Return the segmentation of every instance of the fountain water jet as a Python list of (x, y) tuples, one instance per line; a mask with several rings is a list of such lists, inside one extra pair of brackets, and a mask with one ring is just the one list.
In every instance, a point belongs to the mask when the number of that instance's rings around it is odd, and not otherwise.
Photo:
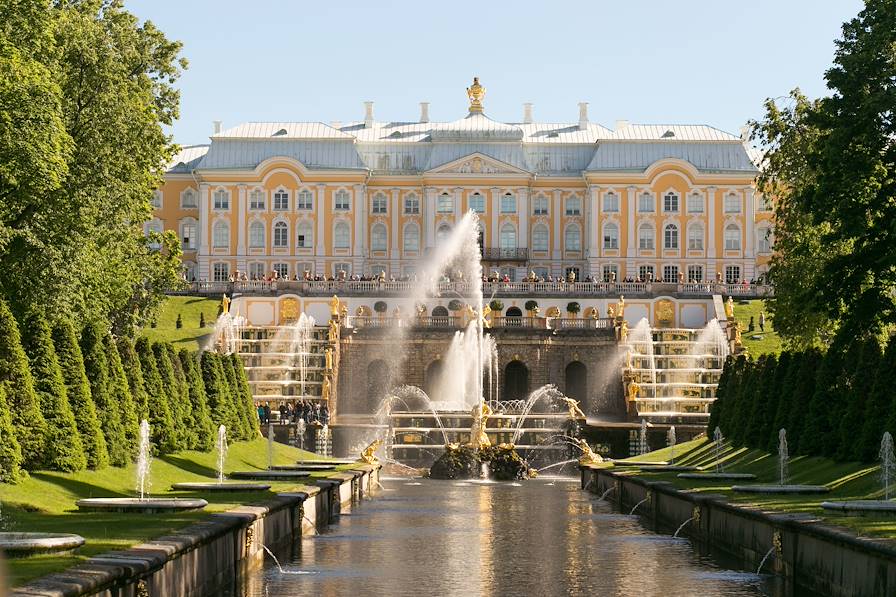
[(647, 497), (636, 503), (629, 513), (629, 515), (634, 515), (638, 507), (642, 504), (646, 502), (650, 501), (650, 496), (648, 493)]
[(894, 446), (893, 437), (889, 432), (885, 432), (882, 437), (879, 454), (881, 462), (880, 477), (884, 496), (884, 500), (858, 500), (842, 502), (822, 502), (822, 508), (844, 512), (848, 514), (859, 514), (872, 513), (896, 515), (896, 503), (890, 501), (890, 489), (896, 467), (896, 457), (894, 457)]

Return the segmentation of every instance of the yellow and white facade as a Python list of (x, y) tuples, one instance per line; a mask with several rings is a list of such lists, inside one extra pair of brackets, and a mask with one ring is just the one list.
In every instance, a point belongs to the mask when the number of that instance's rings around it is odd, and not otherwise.
[(618, 121), (613, 130), (589, 121), (586, 104), (580, 104), (577, 123), (535, 123), (527, 103), (522, 123), (497, 123), (474, 105), (465, 117), (452, 122), (429, 122), (427, 103), (416, 122), (381, 122), (374, 119), (372, 103), (367, 102), (365, 120), (345, 124), (305, 122), (248, 123), (214, 133), (208, 145), (185, 147), (171, 164), (155, 197), (155, 216), (146, 228), (176, 230), (182, 240), (189, 279), (225, 281), (237, 271), (261, 277), (274, 270), (290, 278), (307, 270), (324, 275), (385, 273), (393, 277), (412, 273), (469, 209), (479, 212), (485, 266), (519, 280), (531, 270), (545, 277), (575, 272), (578, 279), (649, 278), (673, 282), (722, 278), (729, 283), (757, 278), (766, 269), (771, 250), (771, 208), (755, 191), (756, 166), (744, 139), (705, 125), (641, 125)]

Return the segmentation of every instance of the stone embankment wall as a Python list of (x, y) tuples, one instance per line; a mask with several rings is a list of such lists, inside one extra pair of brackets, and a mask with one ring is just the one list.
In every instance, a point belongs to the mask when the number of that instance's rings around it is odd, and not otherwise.
[(601, 496), (609, 490), (607, 499), (615, 502), (626, 512), (641, 500), (649, 499), (638, 508), (638, 513), (649, 518), (653, 527), (673, 532), (690, 518), (679, 534), (736, 559), (744, 570), (756, 570), (765, 555), (773, 550), (762, 572), (773, 572), (783, 577), (790, 592), (849, 597), (896, 595), (896, 549), (888, 543), (863, 539), (827, 525), (811, 515), (764, 512), (727, 502), (724, 495), (689, 493), (675, 489), (669, 482), (650, 482), (605, 470), (582, 468), (582, 486)]
[[(126, 550), (102, 554), (68, 570), (41, 578), (10, 592), (11, 597), (76, 597), (97, 595), (103, 597), (154, 597), (159, 596), (198, 597), (217, 594), (237, 586), (246, 572), (262, 566), (265, 558), (264, 545), (275, 552), (284, 553), (306, 534), (313, 534), (339, 519), (339, 514), (370, 495), (378, 484), (379, 466), (359, 465), (356, 470), (337, 473), (300, 492), (279, 494), (269, 501), (255, 505), (246, 505), (224, 513), (213, 514), (203, 521)], [(138, 525), (140, 514), (133, 514)]]

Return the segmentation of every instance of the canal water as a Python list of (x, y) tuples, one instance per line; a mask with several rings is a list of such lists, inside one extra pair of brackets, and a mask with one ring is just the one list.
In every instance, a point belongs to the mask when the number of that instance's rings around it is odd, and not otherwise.
[(728, 571), (710, 556), (698, 554), (688, 541), (656, 534), (642, 526), (637, 517), (614, 512), (612, 506), (579, 489), (578, 478), (542, 478), (521, 483), (481, 483), (389, 478), (375, 499), (362, 502), (322, 534), (301, 540), (300, 552), (290, 561), (282, 562), (282, 573), (269, 557), (265, 568), (245, 579), (244, 594), (248, 597), (303, 596), (456, 596), (495, 595), (548, 597), (572, 595), (621, 596), (657, 595), (662, 597), (779, 595), (771, 581), (755, 575)]

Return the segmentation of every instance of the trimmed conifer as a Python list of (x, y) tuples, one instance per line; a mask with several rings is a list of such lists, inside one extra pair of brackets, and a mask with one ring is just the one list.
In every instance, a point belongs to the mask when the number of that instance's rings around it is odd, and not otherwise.
[(116, 343), (119, 355), (126, 375), (129, 388), (138, 421), (138, 423), (144, 419), (148, 420), (148, 396), (145, 389), (143, 373), (139, 358), (135, 350), (133, 342), (129, 339), (124, 337), (119, 337)]
[(5, 386), (0, 383), (0, 482), (13, 484), (22, 480), (25, 474), (22, 468), (22, 453), (14, 430), (10, 411), (6, 399)]
[(767, 412), (777, 367), (777, 356), (770, 354), (760, 359), (762, 364), (757, 363), (757, 380), (752, 393), (752, 403), (743, 441), (744, 445), (753, 448), (764, 449), (766, 442), (764, 431), (764, 419)]
[(214, 445), (215, 431), (212, 421), (205, 391), (205, 387), (200, 372), (196, 354), (185, 349), (181, 349), (177, 355), (182, 367), (188, 389), (194, 423), (196, 429), (194, 449), (202, 451), (210, 451)]
[(158, 454), (168, 454), (177, 451), (177, 443), (173, 419), (169, 403), (164, 392), (163, 382), (158, 369), (154, 352), (147, 338), (139, 338), (134, 346), (141, 366), (147, 398), (148, 420), (151, 430), (151, 435), (154, 451)]
[(4, 384), (14, 430), (22, 452), (23, 465), (26, 470), (36, 470), (44, 464), (44, 451), (46, 447), (46, 425), (35, 390), (28, 360), (23, 348), (17, 323), (5, 302), (0, 299), (0, 384)]
[(81, 332), (81, 348), (84, 360), (85, 371), (90, 385), (90, 389), (107, 445), (110, 462), (113, 466), (125, 466), (130, 459), (122, 421), (121, 408), (116, 397), (110, 390), (108, 363), (102, 339), (104, 332), (97, 323), (88, 323)]
[(241, 399), (241, 407), (248, 424), (247, 429), (247, 440), (255, 439), (259, 436), (260, 432), (258, 417), (247, 375), (241, 359), (235, 353), (230, 355), (231, 362), (236, 376)]
[(185, 405), (179, 395), (180, 389), (174, 374), (173, 365), (170, 360), (167, 348), (164, 343), (156, 342), (151, 346), (162, 383), (163, 395), (169, 406), (174, 427), (174, 451), (180, 451), (186, 449), (186, 432), (184, 428), (186, 421)]
[[(783, 353), (777, 373), (783, 376), (780, 381), (780, 389), (776, 411), (769, 430), (766, 436), (766, 451), (772, 451), (776, 448), (778, 440), (778, 430), (782, 428), (787, 429), (788, 444), (790, 445), (798, 431), (788, 427), (790, 410), (792, 406), (792, 397), (795, 390), (796, 381), (805, 353), (801, 352)], [(784, 354), (788, 354), (787, 363), (784, 365)]]
[(896, 336), (892, 336), (889, 341), (875, 376), (873, 385), (867, 401), (858, 459), (864, 462), (872, 462), (878, 458), (881, 440), (884, 432), (896, 433), (896, 414), (891, 407), (896, 404), (894, 389), (896, 385)]
[(786, 403), (782, 397), (786, 378), (793, 355), (788, 351), (783, 351), (780, 356), (774, 369), (773, 377), (769, 380), (769, 387), (765, 407), (762, 412), (760, 430), (756, 440), (757, 447), (768, 452), (776, 452), (778, 444), (777, 434), (784, 425), (776, 426), (779, 411), (782, 403)]
[(790, 408), (787, 425), (788, 433), (788, 447), (792, 454), (802, 454), (802, 439), (808, 426), (807, 415), (814, 393), (819, 368), (824, 359), (818, 349), (808, 349), (801, 360), (794, 391), (790, 396)]
[(73, 412), (87, 460), (87, 467), (94, 470), (106, 467), (109, 463), (108, 449), (90, 391), (90, 385), (85, 373), (83, 357), (73, 325), (69, 320), (63, 319), (56, 323), (52, 332), (54, 344), (65, 384), (68, 399)]
[(744, 366), (743, 374), (739, 385), (735, 420), (732, 422), (730, 438), (732, 444), (736, 446), (746, 446), (747, 432), (753, 410), (754, 398), (761, 380), (760, 374), (766, 357), (762, 354), (757, 361), (747, 361)]
[(228, 356), (218, 354), (218, 360), (223, 371), (224, 376), (223, 378), (228, 391), (228, 397), (232, 404), (233, 422), (233, 427), (227, 426), (234, 430), (235, 436), (242, 440), (246, 439), (250, 436), (249, 423), (241, 407), (241, 393), (239, 385), (237, 381), (235, 372)]
[(234, 423), (236, 417), (233, 411), (233, 403), (229, 396), (230, 391), (226, 383), (218, 355), (212, 351), (204, 351), (200, 359), (200, 367), (211, 417), (215, 428), (223, 424), (227, 427), (230, 436), (234, 437), (239, 429)]
[(862, 445), (861, 440), (867, 408), (868, 396), (871, 392), (882, 356), (879, 341), (875, 338), (870, 338), (863, 342), (859, 359), (855, 366), (848, 389), (849, 393), (846, 398), (844, 411), (839, 423), (840, 442), (835, 455), (838, 460), (862, 460)]
[(165, 343), (168, 359), (173, 369), (176, 391), (169, 399), (178, 401), (178, 409), (182, 418), (181, 425), (183, 429), (180, 439), (184, 449), (194, 449), (197, 442), (197, 430), (185, 374), (176, 351), (171, 343)]
[(747, 361), (745, 355), (741, 355), (735, 358), (729, 381), (726, 383), (725, 396), (726, 403), (719, 416), (719, 425), (724, 437), (728, 437), (732, 434), (732, 429), (737, 414), (739, 393)]
[(84, 470), (88, 464), (75, 418), (70, 406), (62, 373), (53, 343), (51, 330), (45, 318), (37, 312), (32, 312), (23, 317), (21, 324), (23, 345), (30, 364), (35, 388), (47, 426), (46, 443), (44, 451), (44, 466), (50, 469), (69, 472)]
[(839, 442), (839, 428), (833, 427), (832, 422), (839, 420), (839, 408), (835, 417), (832, 412), (840, 399), (838, 393), (842, 389), (841, 380), (843, 376), (841, 351), (831, 346), (825, 355), (817, 370), (817, 374), (813, 393), (805, 411), (805, 423), (800, 437), (799, 449), (801, 453), (811, 456), (833, 455)]
[(734, 357), (730, 355), (726, 358), (719, 378), (716, 390), (716, 396), (709, 409), (710, 415), (707, 426), (707, 436), (711, 437), (716, 427), (720, 425), (721, 413), (725, 406), (725, 398), (732, 374), (732, 370), (734, 366)]
[(136, 407), (130, 390), (129, 381), (119, 354), (117, 343), (110, 333), (106, 333), (103, 338), (103, 345), (108, 358), (109, 382), (109, 391), (119, 406), (121, 414), (121, 424), (125, 440), (125, 447), (129, 460), (133, 460), (137, 453), (139, 446), (139, 421)]

